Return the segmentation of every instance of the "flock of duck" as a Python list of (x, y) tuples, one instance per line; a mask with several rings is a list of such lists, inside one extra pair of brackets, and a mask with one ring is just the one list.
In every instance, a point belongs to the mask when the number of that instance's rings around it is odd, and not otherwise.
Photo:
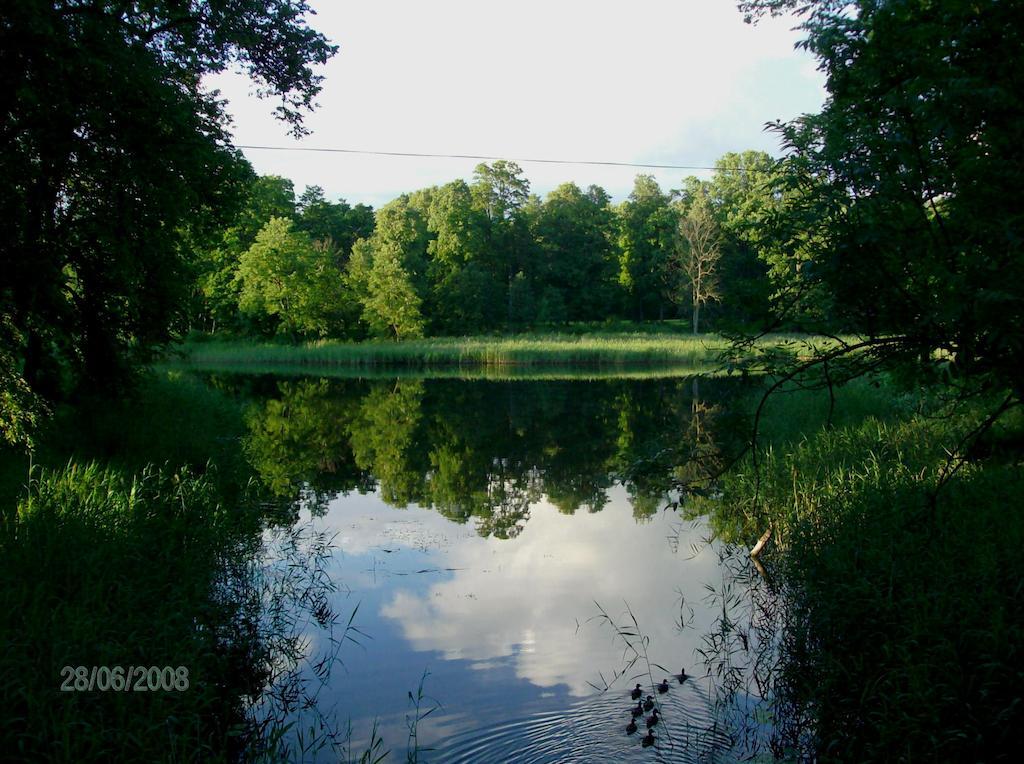
[[(637, 718), (643, 718), (644, 712), (651, 712), (651, 716), (646, 718), (647, 733), (642, 740), (642, 747), (648, 747), (653, 746), (656, 740), (654, 733), (654, 729), (660, 721), (659, 713), (652, 695), (647, 695), (646, 699), (642, 699), (643, 693), (639, 682), (630, 693), (631, 699), (637, 701), (637, 705), (630, 709), (631, 719), (625, 730), (629, 736), (636, 733), (638, 729)], [(660, 695), (669, 692), (669, 683), (667, 678), (655, 687)], [(681, 684), (688, 678), (684, 667), (679, 674), (673, 677)]]

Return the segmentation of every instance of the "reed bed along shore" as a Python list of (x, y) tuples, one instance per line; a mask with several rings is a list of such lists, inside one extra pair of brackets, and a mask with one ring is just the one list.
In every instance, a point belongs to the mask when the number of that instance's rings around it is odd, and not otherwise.
[(281, 378), (307, 378), (314, 372), (316, 377), (331, 379), (391, 380), (404, 379), (447, 379), (492, 381), (497, 382), (635, 380), (715, 376), (720, 373), (713, 366), (699, 367), (683, 364), (574, 366), (567, 365), (433, 366), (359, 365), (317, 365), (298, 363), (237, 363), (209, 361), (198, 364), (188, 361), (175, 360), (156, 365), (157, 370), (172, 372), (196, 371), (217, 374), (271, 375)]
[(414, 369), (518, 369), (583, 367), (589, 369), (672, 368), (679, 372), (711, 371), (717, 366), (717, 355), (727, 347), (727, 341), (715, 335), (657, 335), (634, 333), (591, 335), (553, 334), (500, 337), (434, 338), (399, 342), (371, 341), (357, 343), (326, 340), (295, 344), (262, 343), (249, 340), (189, 342), (182, 345), (172, 362), (205, 369), (223, 369), (243, 367), (271, 369), (286, 368), (305, 369), (309, 367), (363, 369), (386, 367)]
[(1024, 468), (1018, 447), (1024, 437), (1024, 415), (1017, 409), (998, 422), (955, 473), (948, 473), (953, 446), (987, 416), (999, 399), (978, 397), (951, 407), (927, 390), (908, 390), (885, 378), (857, 380), (839, 391), (832, 425), (825, 425), (828, 392), (792, 390), (769, 403), (757, 465), (749, 461), (721, 477), (719, 497), (701, 500), (690, 512), (708, 511), (718, 537), (750, 549), (765, 529), (773, 531), (761, 568), (783, 594), (784, 637), (772, 689), (779, 708), (794, 709), (781, 739), (803, 758), (833, 761), (995, 761), (1009, 759), (1023, 715), (1020, 682), (1024, 672), (1024, 611), (1021, 607), (1024, 575), (1024, 516), (1017, 510), (1024, 490)]

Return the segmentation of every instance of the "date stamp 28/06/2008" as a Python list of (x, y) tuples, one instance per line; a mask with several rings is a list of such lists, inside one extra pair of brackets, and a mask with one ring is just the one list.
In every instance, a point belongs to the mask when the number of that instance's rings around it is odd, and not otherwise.
[(63, 679), (59, 689), (63, 692), (107, 691), (126, 692), (183, 691), (189, 689), (189, 671), (187, 667), (131, 666), (76, 666), (64, 666), (59, 673)]

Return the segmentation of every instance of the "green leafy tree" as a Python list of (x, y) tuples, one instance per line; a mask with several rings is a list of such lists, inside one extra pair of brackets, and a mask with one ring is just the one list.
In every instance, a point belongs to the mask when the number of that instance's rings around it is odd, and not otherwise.
[[(774, 223), (782, 210), (784, 201), (782, 176), (784, 172), (777, 161), (764, 152), (746, 151), (726, 154), (715, 162), (715, 171), (704, 189), (711, 202), (711, 208), (720, 233), (721, 258), (717, 269), (721, 294), (721, 302), (715, 313), (734, 325), (762, 327), (770, 323), (773, 280), (768, 275), (774, 265), (780, 265), (788, 250), (772, 234), (779, 229)], [(784, 287), (776, 287), (776, 293)]]
[(534, 286), (523, 272), (517, 272), (508, 288), (507, 302), (509, 324), (513, 326), (524, 327), (533, 323), (537, 315), (538, 310), (537, 297)]
[(391, 250), (383, 250), (374, 253), (373, 264), (368, 275), (367, 287), (368, 295), (364, 303), (363, 317), (376, 334), (392, 337), (397, 340), (423, 337), (424, 321), (421, 310), (421, 300), (413, 286), (411, 278), (402, 265), (398, 254)]
[[(457, 180), (438, 188), (433, 195), (428, 215), (428, 227), (433, 236), (428, 248), (432, 269), (441, 274), (452, 272), (483, 256), (485, 248), (485, 233), (483, 221), (474, 205), (473, 195), (468, 185), (463, 180)], [(437, 282), (444, 278), (433, 277)]]
[(668, 195), (662, 192), (654, 178), (648, 175), (638, 175), (629, 198), (618, 207), (620, 264), (619, 281), (626, 292), (629, 311), (638, 319), (664, 317), (666, 307), (663, 293), (669, 257), (675, 246), (676, 228), (675, 212), (671, 208)]
[(485, 263), (497, 279), (503, 280), (506, 299), (506, 320), (511, 323), (513, 319), (513, 283), (518, 275), (527, 267), (531, 248), (528, 223), (523, 210), (529, 198), (529, 183), (523, 175), (522, 169), (514, 162), (499, 160), (490, 165), (482, 163), (475, 168), (472, 190), (475, 207), (483, 216), (486, 259)]
[(297, 210), (294, 185), (290, 179), (274, 175), (256, 176), (247, 189), (246, 197), (233, 226), (228, 231), (227, 236), (237, 242), (237, 247), (244, 251), (253, 243), (261, 230), (273, 217), (294, 218)]
[(342, 271), (342, 297), (339, 309), (339, 318), (344, 327), (344, 336), (351, 339), (364, 339), (368, 328), (363, 318), (363, 306), (369, 294), (369, 275), (373, 262), (373, 244), (367, 239), (359, 239), (353, 245), (348, 261)]
[(618, 266), (613, 246), (614, 236), (614, 217), (607, 193), (598, 186), (590, 186), (585, 193), (573, 183), (566, 183), (552, 191), (541, 206), (533, 226), (540, 261), (538, 279), (543, 285), (541, 309), (553, 315), (560, 313), (568, 320), (593, 320), (608, 317), (608, 305), (617, 303), (618, 293), (617, 280)]
[(1024, 177), (1024, 89), (1021, 78), (1024, 44), (1019, 4), (1002, 2), (928, 1), (759, 0), (739, 4), (750, 16), (791, 11), (802, 16), (803, 47), (817, 56), (829, 94), (821, 112), (777, 127), (791, 155), (801, 212), (810, 234), (803, 273), (806, 284), (820, 287), (832, 298), (833, 321), (864, 336), (845, 353), (867, 363), (930, 379), (944, 365), (960, 387), (1004, 388), (1010, 394), (997, 411), (1024, 400), (1024, 212), (1017, 197)]
[(356, 240), (372, 235), (375, 224), (372, 207), (360, 204), (352, 207), (342, 199), (335, 203), (327, 201), (322, 188), (318, 186), (309, 186), (301, 195), (297, 204), (297, 228), (308, 233), (313, 240), (327, 244), (335, 254), (337, 266), (343, 267), (351, 252), (352, 247)]
[(21, 340), (7, 315), (0, 314), (0, 440), (10, 445), (21, 445), (31, 448), (33, 444), (33, 434), (37, 426), (39, 418), (47, 412), (45, 404), (31, 389), (21, 374), (19, 359), (8, 349), (18, 347)]
[(418, 293), (424, 292), (426, 285), (427, 256), (428, 246), (431, 236), (427, 224), (430, 196), (427, 191), (422, 190), (411, 194), (406, 194), (380, 208), (376, 215), (376, 228), (370, 240), (376, 252), (387, 251), (392, 253), (413, 281)]
[(483, 212), (474, 202), (473, 192), (464, 181), (458, 180), (437, 189), (433, 194), (428, 215), (428, 228), (433, 237), (428, 244), (428, 278), (430, 289), (426, 304), (432, 327), (443, 334), (467, 333), (496, 326), (503, 317), (503, 282), (489, 266), (487, 246), (489, 224)]
[(352, 297), (361, 304), (365, 301), (369, 294), (369, 274), (373, 264), (373, 256), (374, 250), (373, 243), (368, 239), (358, 239), (353, 246), (349, 261), (346, 265), (344, 273), (344, 283)]
[(251, 172), (231, 145), (224, 102), (202, 84), (203, 78), (236, 63), (251, 77), (261, 94), (278, 100), (277, 114), (296, 134), (303, 131), (301, 120), (321, 86), (312, 66), (323, 64), (336, 49), (303, 21), (309, 6), (301, 0), (225, 0), (218, 2), (85, 3), (41, 0), (5, 4), (0, 36), (0, 100), (5, 104), (0, 124), (0, 172), (6, 180), (0, 192), (0, 256), (5, 264), (0, 296), (17, 343), (11, 350), (19, 376), (32, 391), (53, 399), (79, 383), (107, 388), (181, 328), (192, 292), (192, 244), (207, 241), (226, 224)]
[(342, 297), (342, 274), (335, 265), (331, 250), (312, 241), (305, 232), (295, 230), (292, 221), (284, 218), (272, 218), (258, 235), (255, 243), (240, 257), (237, 278), (240, 285), (239, 308), (243, 313), (270, 317), (276, 320), (277, 331), (292, 336), (325, 336), (329, 334)]
[(397, 339), (422, 336), (425, 325), (422, 313), (423, 294), (426, 290), (426, 256), (430, 235), (427, 229), (427, 210), (430, 204), (431, 192), (422, 191), (409, 195), (404, 195), (377, 210), (375, 231), (371, 237), (355, 245), (348, 279), (363, 305), (362, 318), (373, 333)]
[(678, 195), (677, 208), (683, 217), (698, 200), (707, 199), (718, 231), (718, 244), (721, 255), (715, 270), (721, 300), (707, 312), (720, 326), (744, 329), (827, 327), (831, 301), (823, 289), (810, 285), (806, 266), (814, 222), (806, 220), (802, 200), (807, 192), (793, 184), (788, 160), (776, 160), (763, 152), (747, 151), (740, 153), (727, 153), (716, 162), (715, 171), (709, 181), (688, 177)]
[(221, 328), (239, 328), (238, 308), (240, 283), (236, 277), (241, 255), (253, 245), (259, 232), (273, 217), (294, 218), (296, 207), (293, 184), (289, 179), (272, 176), (255, 176), (246, 190), (244, 201), (233, 222), (211, 246), (197, 249), (196, 280), (200, 301), (193, 312), (192, 320), (211, 331)]
[[(821, 112), (778, 126), (793, 170), (793, 216), (802, 220), (800, 283), (804, 291), (818, 289), (832, 300), (829, 319), (850, 334), (786, 359), (766, 357), (761, 367), (776, 375), (769, 391), (792, 380), (827, 385), (878, 369), (916, 388), (928, 387), (927, 406), (946, 403), (910, 428), (873, 431), (846, 440), (825, 434), (798, 459), (781, 459), (773, 497), (767, 468), (750, 490), (765, 507), (792, 508), (798, 476), (820, 486), (819, 465), (835, 462), (843, 479), (857, 461), (868, 467), (836, 491), (826, 492), (804, 517), (825, 520), (795, 523), (816, 531), (789, 541), (790, 549), (818, 546), (800, 562), (816, 558), (823, 569), (854, 575), (863, 591), (881, 590), (877, 605), (843, 621), (846, 601), (822, 576), (806, 576), (793, 588), (803, 623), (798, 626), (801, 668), (786, 672), (783, 706), (814, 710), (814, 733), (803, 757), (862, 762), (896, 756), (908, 760), (986, 761), (1012, 757), (1019, 702), (1020, 628), (1007, 626), (1019, 611), (1017, 580), (996, 550), (1008, 524), (982, 521), (987, 505), (999, 515), (1012, 506), (994, 486), (1013, 484), (1020, 476), (1019, 416), (1005, 416), (1024, 401), (1024, 214), (1019, 196), (1024, 174), (1024, 32), (1021, 3), (955, 0), (759, 0), (740, 4), (751, 16), (792, 11), (801, 18), (802, 46), (818, 59), (828, 94)], [(944, 534), (954, 559), (961, 548), (980, 547), (991, 578), (963, 572), (967, 587), (932, 585), (945, 577), (929, 559), (917, 580), (902, 551), (914, 547), (932, 549)], [(953, 613), (966, 624), (937, 649), (930, 636), (945, 626), (926, 622), (933, 613)], [(875, 546), (860, 535), (872, 512), (890, 524)], [(911, 712), (923, 704), (907, 699), (926, 665), (926, 714)], [(985, 620), (963, 603), (985, 597)], [(831, 682), (816, 667), (825, 661), (836, 669)], [(839, 638), (841, 649), (818, 649)], [(870, 714), (889, 723), (864, 724)], [(863, 565), (866, 551), (878, 561)], [(966, 564), (957, 558), (956, 576)]]
[(483, 163), (475, 167), (473, 191), (488, 221), (494, 224), (513, 219), (529, 198), (529, 182), (524, 178), (522, 169), (513, 161), (499, 160), (490, 165)]

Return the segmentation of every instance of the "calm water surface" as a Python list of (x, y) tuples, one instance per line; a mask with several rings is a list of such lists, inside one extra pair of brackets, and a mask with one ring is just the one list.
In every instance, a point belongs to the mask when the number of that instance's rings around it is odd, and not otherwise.
[[(749, 654), (756, 628), (741, 625), (759, 579), (716, 541), (706, 521), (666, 510), (676, 480), (693, 475), (695, 455), (728, 438), (730, 401), (739, 393), (720, 382), (681, 379), (517, 382), (432, 380), (356, 381), (260, 379), (219, 381), (249, 395), (247, 454), (266, 484), (283, 493), (300, 486), (303, 496), (294, 526), (267, 532), (268, 571), (283, 574), (296, 562), (281, 548), (330, 538), (322, 563), (321, 594), (337, 620), (332, 628), (303, 615), (304, 659), (297, 668), (317, 706), (296, 716), (299, 730), (319, 716), (351, 721), (353, 751), (365, 746), (375, 726), (394, 760), (404, 760), (416, 691), (422, 681), (421, 713), (434, 709), (416, 725), (421, 762), (729, 761), (755, 751), (757, 696), (723, 689), (723, 615)], [(654, 749), (641, 748), (642, 731), (628, 737), (629, 689), (639, 681), (646, 689), (683, 667), (696, 676), (656, 697), (663, 714)], [(352, 611), (355, 630), (342, 637)]]

